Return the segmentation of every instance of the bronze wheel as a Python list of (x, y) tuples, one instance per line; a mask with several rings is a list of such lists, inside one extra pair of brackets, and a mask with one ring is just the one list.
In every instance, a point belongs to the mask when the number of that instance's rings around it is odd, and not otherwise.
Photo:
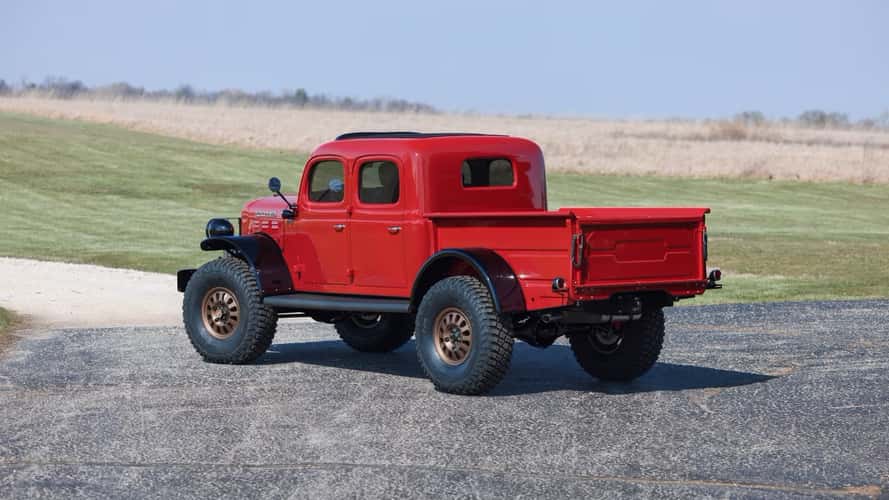
[(435, 349), (442, 361), (453, 366), (462, 364), (468, 356), (471, 348), (472, 340), (472, 329), (470, 321), (463, 311), (455, 307), (449, 307), (439, 312), (433, 323), (434, 327)]
[(424, 371), (434, 384), (437, 390), (457, 394), (478, 395), (490, 390), (503, 378), (509, 366), (514, 340), (511, 332), (496, 309), (493, 298), (488, 289), (479, 279), (471, 276), (451, 276), (438, 281), (426, 291), (417, 309), (416, 348), (419, 361)]
[(262, 303), (262, 294), (256, 279), (256, 275), (247, 262), (231, 256), (212, 260), (199, 268), (188, 282), (183, 299), (183, 319), (186, 332), (194, 348), (208, 363), (245, 364), (254, 361), (266, 351), (273, 341), (277, 322), (276, 311)]
[(204, 296), (201, 307), (203, 323), (208, 333), (215, 338), (222, 340), (229, 338), (235, 332), (240, 320), (240, 309), (238, 301), (235, 295), (231, 290), (221, 287), (217, 287), (209, 290)]

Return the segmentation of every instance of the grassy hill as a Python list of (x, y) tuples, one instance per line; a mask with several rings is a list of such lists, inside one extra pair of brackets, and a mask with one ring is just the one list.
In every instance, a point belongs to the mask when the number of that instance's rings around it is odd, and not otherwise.
[[(62, 260), (164, 272), (200, 264), (209, 257), (197, 249), (206, 220), (215, 215), (236, 216), (245, 200), (266, 194), (265, 181), (272, 175), (282, 178), (286, 191), (295, 189), (305, 154), (210, 145), (127, 130), (113, 126), (0, 113), (0, 239), (0, 255)], [(726, 270), (726, 289), (706, 295), (695, 303), (738, 301), (889, 296), (889, 186), (829, 182), (815, 183), (780, 181), (573, 174), (552, 172), (548, 177), (550, 206), (591, 205), (704, 205), (714, 209), (708, 220), (711, 239), (711, 263)]]
[(124, 130), (118, 127), (4, 114), (0, 114), (0, 211), (6, 220), (0, 227), (0, 255), (54, 259), (167, 272), (199, 262), (206, 257), (197, 248), (206, 221), (211, 215), (237, 216), (244, 201), (267, 193), (267, 177), (280, 176), (286, 187), (295, 188), (304, 158), (291, 153), (248, 150), (209, 145)]

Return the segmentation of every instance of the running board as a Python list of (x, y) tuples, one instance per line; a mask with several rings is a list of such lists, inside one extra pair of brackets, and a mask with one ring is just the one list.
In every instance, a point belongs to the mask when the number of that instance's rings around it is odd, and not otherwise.
[(381, 298), (303, 293), (295, 293), (284, 295), (268, 296), (263, 299), (263, 303), (278, 310), (305, 311), (321, 310), (332, 311), (394, 313), (404, 314), (410, 312), (410, 299)]

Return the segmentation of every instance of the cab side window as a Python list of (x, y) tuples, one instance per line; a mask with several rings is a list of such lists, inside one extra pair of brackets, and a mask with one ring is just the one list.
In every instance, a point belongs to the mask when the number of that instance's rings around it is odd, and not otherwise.
[(343, 201), (345, 188), (344, 178), (344, 168), (342, 163), (337, 160), (323, 160), (313, 165), (309, 182), (309, 199), (313, 202), (325, 202), (334, 203)]
[(397, 165), (390, 161), (370, 161), (361, 165), (359, 173), (359, 199), (362, 203), (375, 204), (393, 204), (398, 202), (399, 196), (399, 174)]

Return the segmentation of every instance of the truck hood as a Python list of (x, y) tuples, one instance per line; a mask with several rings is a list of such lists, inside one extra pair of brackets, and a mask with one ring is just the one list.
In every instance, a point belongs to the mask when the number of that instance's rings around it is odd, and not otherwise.
[[(288, 208), (282, 199), (276, 196), (269, 196), (252, 200), (244, 205), (242, 216), (255, 217), (255, 216), (264, 217), (279, 217), (282, 210)], [(292, 195), (285, 194), (285, 196), (290, 203), (296, 204), (296, 195)]]

